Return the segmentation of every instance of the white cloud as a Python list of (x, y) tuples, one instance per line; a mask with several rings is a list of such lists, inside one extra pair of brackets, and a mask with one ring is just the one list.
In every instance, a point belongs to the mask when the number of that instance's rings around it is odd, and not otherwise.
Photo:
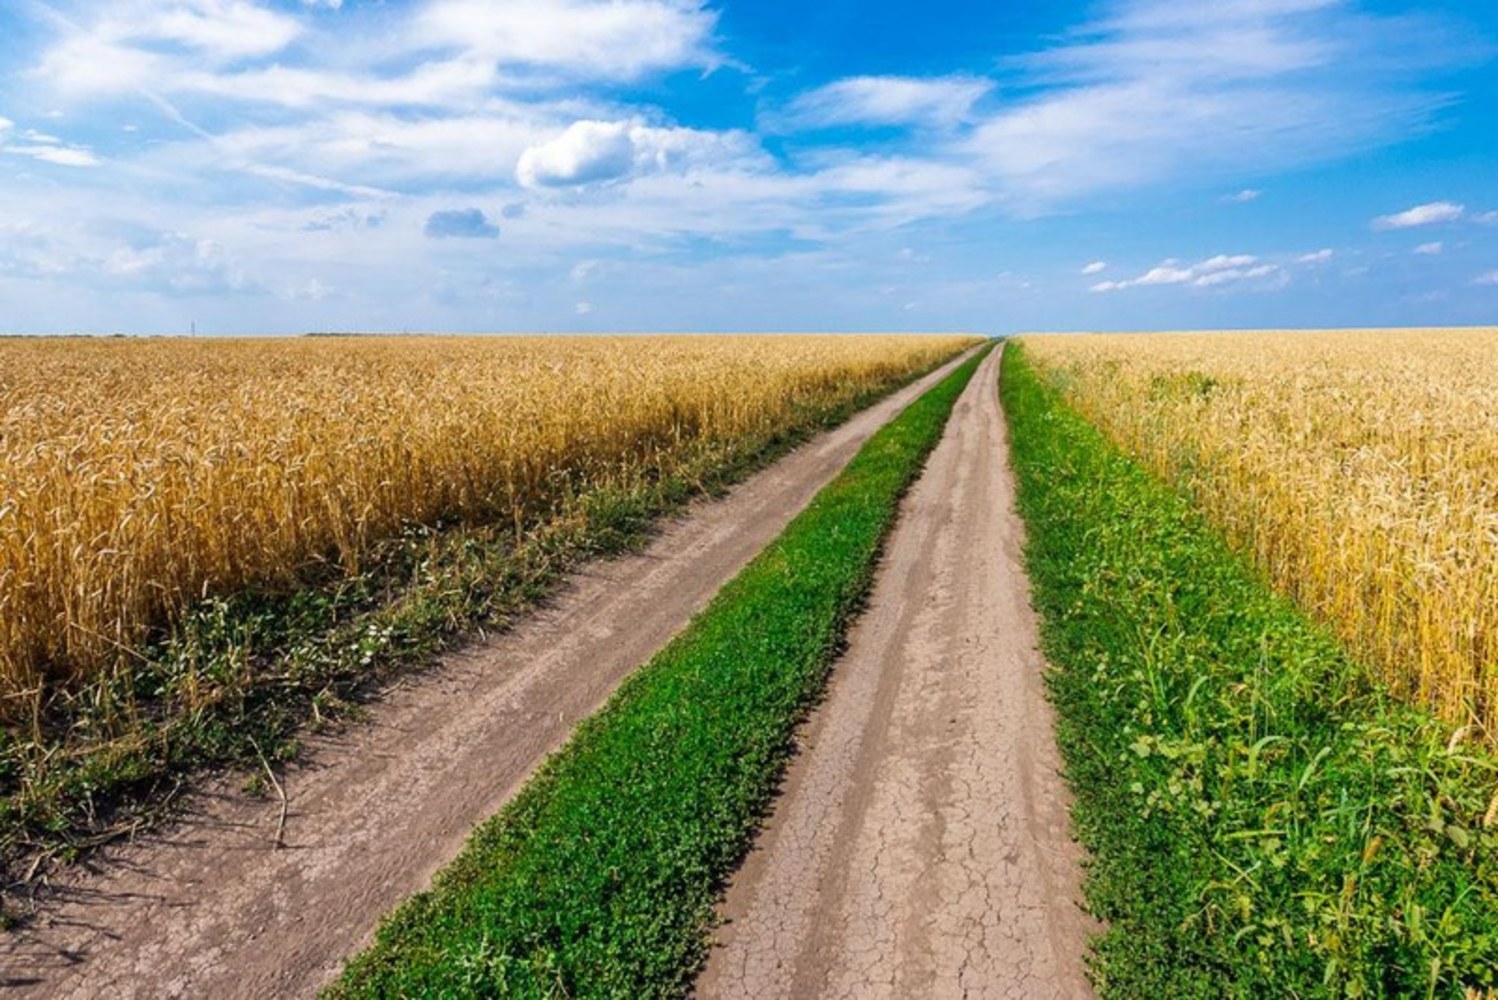
[(583, 120), (575, 122), (553, 139), (526, 149), (519, 157), (514, 174), (521, 185), (528, 188), (578, 187), (611, 182), (650, 173), (683, 172), (692, 168), (758, 158), (756, 143), (742, 133), (715, 133), (683, 128), (657, 128), (634, 122)]
[(1324, 248), (1319, 250), (1303, 254), (1296, 258), (1296, 263), (1307, 264), (1320, 264), (1329, 261), (1335, 256), (1335, 252), (1329, 248)]
[(1498, 211), (1487, 211), (1474, 216), (1473, 221), (1483, 225), (1498, 225)]
[(1415, 206), (1402, 212), (1377, 217), (1371, 222), (1371, 227), (1376, 230), (1387, 230), (1411, 228), (1435, 224), (1459, 221), (1466, 211), (1463, 205), (1445, 201), (1439, 201)]
[[(1094, 192), (1158, 182), (1182, 175), (1200, 179), (1339, 158), (1364, 148), (1403, 138), (1441, 104), (1440, 98), (1401, 87), (1409, 68), (1438, 48), (1422, 40), (1413, 20), (1366, 17), (1339, 0), (1250, 0), (1186, 5), (1174, 0), (1114, 0), (1100, 19), (1066, 34), (1059, 45), (1012, 64), (1032, 95), (1011, 101), (983, 120), (963, 143), (963, 152), (981, 162), (1006, 200), (1032, 213)], [(1402, 68), (1386, 66), (1385, 51), (1409, 54)]]
[(1283, 272), (1277, 265), (1261, 263), (1256, 256), (1241, 254), (1237, 255), (1219, 255), (1188, 265), (1170, 258), (1136, 278), (1096, 283), (1090, 291), (1101, 293), (1117, 291), (1135, 287), (1183, 285), (1201, 288), (1282, 276)]
[(592, 313), (593, 309), (593, 305), (589, 302), (585, 301), (580, 301), (575, 304), (574, 311), (577, 316), (586, 316)]
[(966, 118), (976, 102), (993, 89), (993, 82), (982, 78), (958, 76), (925, 79), (893, 76), (861, 76), (839, 80), (800, 95), (790, 105), (784, 114), (772, 119), (772, 123), (791, 129), (807, 129), (839, 125), (864, 125), (869, 126), (908, 125), (949, 128)]
[[(66, 143), (58, 137), (31, 129), (24, 129), (17, 133), (13, 121), (0, 117), (0, 153), (21, 156), (56, 165), (75, 167), (90, 167), (99, 165), (99, 159), (87, 148)], [(23, 141), (18, 143), (12, 140), (17, 136)]]
[(32, 146), (20, 145), (7, 145), (0, 148), (5, 153), (30, 157), (37, 160), (57, 165), (73, 167), (88, 167), (97, 166), (100, 161), (90, 151), (79, 148), (63, 148), (51, 145)]
[(717, 15), (698, 3), (663, 0), (543, 0), (435, 0), (418, 13), (412, 30), (415, 38), (426, 45), (462, 48), (501, 66), (537, 69), (576, 78), (632, 80), (650, 71), (688, 66), (711, 68), (723, 62), (712, 48)]
[(1259, 199), (1262, 195), (1262, 191), (1257, 189), (1243, 189), (1232, 195), (1225, 196), (1224, 200), (1233, 203), (1248, 203)]
[(1103, 261), (1093, 261), (1082, 268), (1080, 273), (1085, 276), (1090, 276), (1100, 273), (1106, 269), (1108, 265)]
[(1444, 248), (1443, 242), (1439, 241), (1434, 241), (1418, 245), (1414, 250), (1414, 253), (1420, 255), (1438, 255), (1442, 253)]
[(1489, 286), (1498, 286), (1498, 270), (1493, 270), (1480, 275), (1474, 280), (1474, 284)]

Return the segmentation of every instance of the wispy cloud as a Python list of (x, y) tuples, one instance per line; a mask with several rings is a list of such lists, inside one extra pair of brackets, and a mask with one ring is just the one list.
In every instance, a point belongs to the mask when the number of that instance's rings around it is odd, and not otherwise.
[(1474, 280), (1474, 284), (1488, 286), (1498, 286), (1498, 270), (1493, 270), (1480, 275)]
[(1277, 265), (1262, 263), (1253, 255), (1240, 254), (1236, 255), (1218, 255), (1187, 266), (1173, 259), (1165, 261), (1136, 278), (1101, 282), (1092, 286), (1091, 291), (1099, 293), (1114, 292), (1136, 287), (1182, 285), (1203, 288), (1276, 277), (1282, 273)]
[(1418, 255), (1438, 255), (1442, 253), (1444, 249), (1444, 244), (1440, 241), (1434, 241), (1421, 244), (1414, 248), (1414, 253)]
[(1391, 230), (1411, 228), (1458, 221), (1463, 217), (1466, 208), (1462, 205), (1446, 201), (1439, 201), (1418, 205), (1398, 213), (1377, 217), (1371, 221), (1371, 227), (1376, 230)]
[(35, 160), (56, 165), (72, 167), (91, 167), (99, 165), (100, 161), (88, 148), (67, 143), (58, 137), (31, 129), (16, 131), (14, 122), (0, 117), (0, 153), (31, 158)]
[(1300, 255), (1296, 259), (1297, 263), (1314, 265), (1324, 263), (1330, 261), (1335, 255), (1334, 249), (1326, 248)]
[(1039, 94), (1004, 107), (974, 129), (965, 150), (980, 160), (1012, 199), (1043, 205), (1097, 191), (1185, 177), (1195, 180), (1256, 168), (1282, 167), (1341, 157), (1409, 133), (1442, 104), (1443, 98), (1402, 84), (1405, 75), (1382, 54), (1402, 50), (1411, 62), (1452, 57), (1405, 21), (1364, 16), (1343, 0), (1280, 0), (1184, 5), (1172, 0), (1131, 0), (1111, 4), (1101, 18), (1068, 35), (1061, 44), (1016, 63), (1012, 71)]
[(860, 76), (840, 80), (804, 93), (797, 97), (784, 112), (769, 116), (770, 126), (791, 130), (843, 125), (883, 126), (906, 125), (949, 128), (968, 118), (974, 105), (995, 86), (993, 81), (969, 76), (957, 76), (928, 79), (890, 76)]
[(1257, 189), (1243, 189), (1233, 194), (1225, 196), (1223, 200), (1227, 202), (1240, 204), (1247, 203), (1258, 200), (1262, 195), (1262, 191)]
[(1094, 261), (1087, 264), (1081, 269), (1080, 273), (1085, 276), (1089, 276), (1098, 274), (1107, 269), (1107, 263), (1103, 261)]

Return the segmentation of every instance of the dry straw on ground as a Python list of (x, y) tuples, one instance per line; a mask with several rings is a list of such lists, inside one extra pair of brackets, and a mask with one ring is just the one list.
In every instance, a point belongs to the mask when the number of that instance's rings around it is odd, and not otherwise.
[(49, 694), (124, 662), (145, 635), (206, 593), (226, 593), (251, 583), (283, 585), (322, 560), (354, 570), (373, 542), (411, 523), (523, 521), (577, 491), (670, 467), (689, 448), (770, 434), (807, 408), (834, 407), (953, 352), (958, 337), (815, 337), (517, 338), (359, 338), (225, 341), (13, 340), (0, 342), (0, 714), (15, 721), (33, 714)]
[(1498, 735), (1498, 329), (1026, 337), (1029, 354), (1080, 411), (1153, 470), (1186, 486), (1206, 512), (1276, 585), (1337, 631), (1395, 690), (1429, 704), (1454, 723)]

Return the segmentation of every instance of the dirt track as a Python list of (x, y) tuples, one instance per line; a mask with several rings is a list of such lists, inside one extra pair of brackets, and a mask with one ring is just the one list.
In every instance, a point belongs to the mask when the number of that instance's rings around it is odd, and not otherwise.
[(964, 394), (919, 483), (905, 501), (870, 602), (834, 672), (828, 697), (809, 721), (774, 814), (730, 890), (723, 914), (727, 920), (697, 990), (703, 998), (1090, 997), (1082, 965), (1091, 924), (1078, 906), (1078, 850), (1068, 835), (1068, 814), (1021, 555), (1022, 530), (1014, 508), (1004, 420), (996, 398), (996, 355), (987, 360)]
[(877, 428), (948, 370), (951, 365), (869, 409), (748, 480), (724, 500), (700, 504), (673, 523), (643, 553), (593, 566), (515, 631), (448, 657), (439, 667), (405, 684), (372, 709), (369, 722), (336, 739), (311, 738), (305, 762), (283, 779), (291, 803), (284, 850), (272, 849), (280, 804), (240, 794), (242, 775), (217, 780), (194, 799), (185, 821), (170, 830), (106, 852), (92, 867), (63, 876), (33, 925), (0, 936), (0, 986), (8, 997), (285, 997), (310, 995), (336, 975), (344, 960), (368, 940), (380, 917), (454, 856), (475, 824), (495, 812), (579, 719), (595, 710), (628, 672), (648, 659), (809, 501)]

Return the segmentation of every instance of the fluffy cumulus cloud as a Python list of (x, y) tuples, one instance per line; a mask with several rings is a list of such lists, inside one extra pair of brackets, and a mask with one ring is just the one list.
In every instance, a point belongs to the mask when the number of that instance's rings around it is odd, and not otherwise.
[(1113, 292), (1137, 287), (1183, 285), (1199, 288), (1207, 288), (1230, 284), (1280, 278), (1284, 274), (1278, 265), (1260, 262), (1256, 255), (1218, 255), (1193, 264), (1183, 264), (1173, 259), (1165, 261), (1135, 278), (1101, 282), (1092, 286), (1091, 291), (1100, 293)]
[(887, 126), (906, 125), (948, 128), (966, 119), (977, 102), (994, 87), (992, 80), (963, 76), (928, 79), (888, 76), (860, 76), (836, 81), (798, 96), (781, 115), (771, 117), (771, 123), (792, 130), (844, 125)]
[(658, 128), (635, 122), (585, 120), (574, 122), (556, 137), (526, 149), (520, 156), (516, 168), (516, 180), (525, 188), (563, 188), (599, 184), (652, 173), (681, 172), (697, 167), (714, 166), (754, 156), (754, 143), (743, 133), (715, 133), (683, 128)]
[(1459, 221), (1465, 213), (1465, 206), (1447, 201), (1440, 201), (1418, 205), (1397, 213), (1376, 217), (1370, 225), (1376, 230), (1398, 230)]
[(423, 232), (427, 237), (435, 239), (468, 238), (496, 238), (501, 233), (498, 227), (488, 220), (484, 212), (477, 208), (436, 211), (429, 215), (423, 228)]

